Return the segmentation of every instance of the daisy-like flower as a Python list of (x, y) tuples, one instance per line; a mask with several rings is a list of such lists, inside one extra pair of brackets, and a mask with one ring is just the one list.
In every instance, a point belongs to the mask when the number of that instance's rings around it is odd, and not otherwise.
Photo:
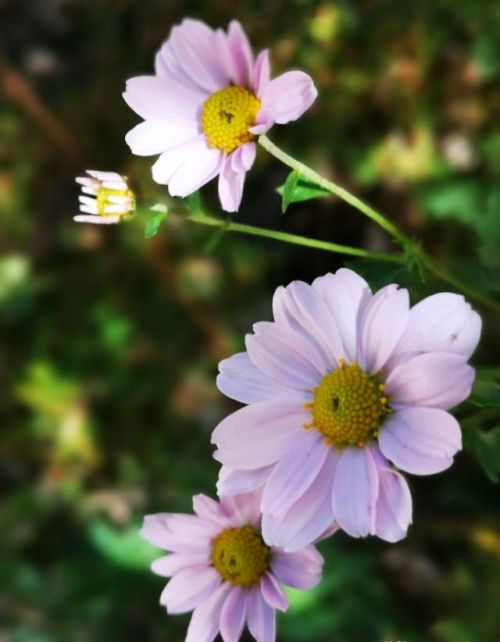
[(265, 544), (261, 535), (260, 492), (221, 499), (219, 503), (203, 495), (193, 497), (195, 515), (177, 514), (159, 514), (146, 516), (141, 533), (146, 540), (171, 553), (153, 562), (152, 570), (159, 575), (171, 578), (161, 596), (160, 603), (172, 614), (184, 613), (194, 610), (185, 642), (212, 642), (219, 631), (225, 642), (238, 642), (246, 622), (251, 635), (259, 642), (275, 642), (275, 610), (287, 610), (288, 603), (281, 584), (303, 589), (313, 588), (321, 579), (323, 559), (313, 545), (289, 554)]
[(135, 210), (135, 197), (128, 185), (127, 178), (115, 172), (91, 170), (86, 170), (87, 176), (77, 177), (76, 182), (81, 185), (82, 194), (79, 196), (80, 210), (83, 214), (74, 217), (74, 221), (78, 222), (98, 224), (117, 224), (126, 216)]
[(123, 99), (145, 120), (127, 134), (126, 140), (134, 154), (146, 156), (160, 154), (152, 169), (153, 178), (158, 183), (167, 185), (172, 196), (186, 197), (218, 175), (219, 196), (223, 209), (230, 212), (237, 211), (241, 201), (245, 174), (253, 165), (256, 154), (255, 137), (268, 131), (274, 123), (283, 124), (299, 118), (315, 100), (317, 92), (311, 78), (301, 71), (289, 71), (271, 80), (269, 54), (266, 49), (254, 58), (248, 39), (239, 22), (231, 21), (227, 33), (220, 29), (213, 30), (199, 20), (186, 19), (175, 27), (155, 57), (155, 76), (143, 76), (129, 79)]
[(224, 394), (247, 405), (220, 422), (212, 438), (218, 449), (214, 455), (223, 465), (218, 488), (222, 495), (262, 488), (263, 535), (267, 543), (293, 550), (314, 540), (334, 521), (351, 536), (376, 535), (390, 542), (404, 538), (412, 513), (410, 491), (404, 478), (395, 468), (418, 475), (435, 474), (449, 467), (456, 452), (461, 448), (461, 432), (457, 422), (447, 410), (468, 398), (475, 373), (467, 361), (478, 343), (482, 321), (462, 296), (445, 292), (426, 298), (410, 309), (408, 291), (392, 284), (372, 294), (367, 283), (353, 271), (343, 269), (316, 279), (311, 285), (298, 281), (276, 291), (273, 301), (274, 322), (255, 323), (253, 334), (246, 336), (246, 351), (221, 362), (217, 385)]

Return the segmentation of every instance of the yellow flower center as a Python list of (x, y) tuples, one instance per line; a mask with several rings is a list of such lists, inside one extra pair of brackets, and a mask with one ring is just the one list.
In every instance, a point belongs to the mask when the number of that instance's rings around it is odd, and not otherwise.
[(257, 583), (265, 571), (269, 568), (270, 556), (270, 550), (254, 527), (248, 525), (246, 526), (226, 529), (215, 539), (212, 550), (212, 563), (223, 579), (236, 585), (249, 587)]
[[(96, 197), (98, 213), (101, 216), (122, 216), (135, 209), (135, 195), (130, 189), (113, 189), (100, 186), (98, 189)], [(108, 206), (116, 206), (117, 203), (113, 202), (113, 197), (117, 197), (121, 199), (127, 199), (127, 202), (123, 201), (123, 211), (118, 212), (114, 211), (108, 211)]]
[(254, 136), (247, 130), (255, 124), (256, 117), (260, 109), (260, 102), (256, 96), (245, 88), (236, 86), (229, 86), (212, 94), (204, 103), (201, 119), (203, 130), (211, 147), (220, 149), (229, 154), (243, 144), (253, 140)]
[(326, 443), (340, 449), (349, 446), (365, 447), (366, 443), (377, 438), (380, 425), (385, 415), (391, 411), (387, 398), (384, 394), (384, 385), (378, 383), (376, 377), (363, 371), (356, 362), (348, 365), (341, 361), (340, 368), (325, 375), (318, 387), (314, 389), (314, 398), (312, 403), (305, 405), (312, 413), (312, 422), (303, 427), (314, 428), (324, 435)]

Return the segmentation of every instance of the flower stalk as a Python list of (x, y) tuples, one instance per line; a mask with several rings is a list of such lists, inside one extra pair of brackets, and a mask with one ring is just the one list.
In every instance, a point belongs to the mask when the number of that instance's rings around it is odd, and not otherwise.
[[(261, 135), (258, 140), (260, 145), (281, 162), (297, 172), (304, 178), (348, 203), (391, 235), (394, 241), (408, 254), (414, 257), (423, 268), (437, 277), (473, 299), (500, 314), (500, 302), (480, 291), (456, 276), (434, 259), (416, 242), (410, 238), (385, 216), (361, 199), (335, 183), (325, 178), (311, 168), (289, 155), (271, 141), (265, 135)], [(400, 255), (391, 255), (393, 262), (405, 263), (404, 257)]]

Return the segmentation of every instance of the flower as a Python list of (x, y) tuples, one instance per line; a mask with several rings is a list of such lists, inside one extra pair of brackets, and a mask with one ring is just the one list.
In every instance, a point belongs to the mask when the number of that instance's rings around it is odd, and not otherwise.
[(193, 507), (196, 515), (174, 514), (159, 514), (146, 516), (141, 533), (146, 540), (172, 553), (153, 562), (152, 570), (159, 575), (171, 578), (161, 596), (160, 603), (172, 614), (182, 613), (194, 610), (185, 642), (212, 642), (220, 630), (224, 642), (238, 642), (246, 622), (251, 635), (259, 642), (275, 642), (275, 609), (285, 611), (289, 605), (281, 584), (303, 589), (313, 588), (321, 579), (323, 559), (313, 545), (291, 554), (265, 544), (261, 535), (260, 492), (221, 499), (219, 503), (201, 494), (193, 497)]
[(410, 308), (408, 291), (391, 284), (372, 294), (367, 283), (352, 270), (343, 269), (316, 279), (311, 285), (298, 281), (277, 289), (273, 301), (274, 322), (259, 322), (246, 338), (246, 351), (221, 362), (217, 385), (224, 394), (247, 405), (226, 418), (216, 427), (211, 440), (218, 446), (214, 457), (223, 464), (218, 487), (222, 495), (262, 488), (263, 535), (267, 543), (292, 550), (310, 543), (334, 521), (352, 537), (374, 534), (390, 542), (403, 538), (411, 520), (411, 496), (405, 479), (394, 467), (418, 475), (434, 474), (449, 467), (456, 452), (461, 448), (461, 432), (457, 422), (446, 410), (468, 398), (475, 373), (467, 363), (480, 338), (481, 319), (461, 296), (450, 293), (434, 294)]
[(123, 99), (145, 120), (127, 134), (126, 140), (134, 154), (146, 156), (160, 154), (152, 169), (153, 178), (158, 183), (167, 185), (172, 196), (186, 197), (218, 175), (219, 196), (223, 209), (230, 212), (237, 211), (241, 201), (245, 174), (253, 165), (256, 154), (255, 137), (268, 131), (274, 123), (283, 124), (298, 119), (310, 106), (318, 95), (312, 79), (302, 71), (289, 71), (271, 80), (269, 53), (266, 49), (254, 58), (248, 39), (239, 22), (231, 21), (226, 34), (222, 29), (213, 30), (199, 20), (185, 19), (181, 24), (173, 27), (170, 35), (156, 55), (154, 76), (141, 76), (128, 80)]
[(85, 170), (88, 176), (76, 177), (76, 182), (82, 186), (82, 193), (79, 197), (80, 211), (86, 214), (74, 216), (74, 221), (79, 222), (98, 224), (113, 224), (118, 223), (126, 216), (135, 210), (135, 198), (127, 183), (127, 178), (115, 172), (91, 170)]

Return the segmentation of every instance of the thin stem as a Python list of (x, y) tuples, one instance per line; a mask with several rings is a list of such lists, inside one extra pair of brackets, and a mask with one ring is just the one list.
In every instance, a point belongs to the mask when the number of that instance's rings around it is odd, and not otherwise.
[(247, 234), (271, 239), (296, 245), (303, 246), (330, 252), (400, 264), (402, 264), (406, 261), (402, 255), (371, 251), (360, 248), (313, 239), (306, 237), (263, 228), (255, 227), (250, 225), (235, 223), (231, 221), (216, 218), (201, 212), (186, 215), (187, 220), (192, 222), (210, 226), (223, 228), (228, 231)]
[(328, 180), (306, 165), (287, 154), (263, 135), (258, 138), (259, 144), (271, 154), (290, 168), (297, 171), (302, 177), (335, 195), (351, 205), (389, 233), (400, 246), (408, 251), (431, 273), (482, 304), (500, 313), (500, 303), (486, 294), (477, 290), (471, 285), (463, 281), (449, 272), (446, 268), (442, 266), (421, 248), (419, 244), (410, 238), (381, 213), (360, 199), (332, 181)]

